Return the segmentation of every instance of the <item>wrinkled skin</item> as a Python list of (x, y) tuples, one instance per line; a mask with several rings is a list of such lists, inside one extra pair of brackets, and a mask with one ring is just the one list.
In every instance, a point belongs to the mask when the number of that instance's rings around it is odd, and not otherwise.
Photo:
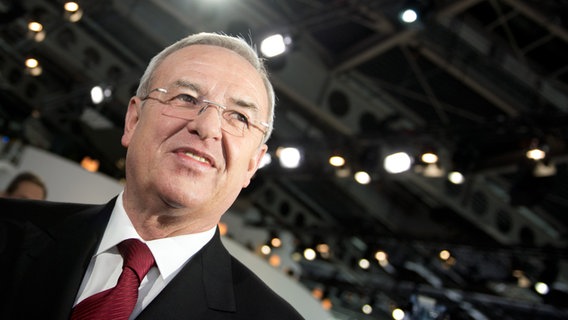
[[(214, 227), (219, 221), (223, 213), (232, 205), (242, 188), (247, 187), (267, 149), (266, 144), (262, 143), (262, 132), (254, 129), (245, 137), (232, 136), (221, 130), (219, 114), (216, 108), (210, 108), (194, 120), (189, 121), (168, 116), (161, 113), (167, 106), (155, 100), (142, 100), (138, 97), (132, 97), (126, 115), (122, 145), (128, 148), (126, 162), (126, 184), (123, 199), (126, 211), (138, 232), (145, 240), (203, 231)], [(260, 75), (248, 62), (237, 54), (225, 48), (205, 45), (193, 45), (172, 53), (159, 65), (152, 80), (151, 88), (168, 87), (176, 81), (190, 82), (199, 86), (200, 97), (228, 106), (235, 100), (241, 100), (258, 106), (259, 111), (253, 115), (256, 120), (267, 121), (268, 113), (268, 97)]]

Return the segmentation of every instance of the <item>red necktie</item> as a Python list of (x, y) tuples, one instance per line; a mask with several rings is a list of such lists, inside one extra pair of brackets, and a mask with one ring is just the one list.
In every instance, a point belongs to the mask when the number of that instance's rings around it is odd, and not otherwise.
[(154, 264), (154, 258), (148, 247), (143, 243), (136, 239), (128, 239), (118, 244), (118, 249), (124, 260), (122, 272), (115, 287), (98, 293), (91, 296), (80, 302), (74, 309), (71, 318), (73, 320), (84, 320), (107, 319), (117, 320), (122, 319), (127, 320), (135, 307), (138, 297), (138, 288), (141, 281), (149, 270)]

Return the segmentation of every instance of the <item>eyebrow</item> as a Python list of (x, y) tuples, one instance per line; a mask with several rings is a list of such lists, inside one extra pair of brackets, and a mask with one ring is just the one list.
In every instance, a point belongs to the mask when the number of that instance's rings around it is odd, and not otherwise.
[(199, 95), (203, 95), (201, 88), (199, 85), (192, 82), (187, 81), (183, 80), (177, 80), (174, 82), (174, 86), (183, 88), (187, 88), (192, 90), (199, 94)]
[[(252, 102), (236, 98), (229, 98), (229, 105), (236, 106), (250, 110), (257, 115), (260, 109), (258, 105)], [(196, 92), (200, 96), (204, 95), (203, 91), (199, 85), (195, 83), (189, 81), (183, 80), (176, 80), (174, 83), (175, 86), (189, 89)]]

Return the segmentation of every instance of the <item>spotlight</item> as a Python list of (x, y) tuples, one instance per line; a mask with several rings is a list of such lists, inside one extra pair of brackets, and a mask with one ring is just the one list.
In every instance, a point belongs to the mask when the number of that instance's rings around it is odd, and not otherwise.
[(460, 184), (464, 183), (465, 179), (465, 178), (462, 173), (461, 173), (457, 171), (453, 171), (448, 174), (448, 179), (451, 183), (456, 184)]
[(360, 268), (366, 270), (370, 268), (370, 261), (367, 259), (363, 258), (359, 260), (358, 264)]
[(304, 250), (303, 254), (305, 259), (309, 261), (313, 261), (316, 258), (317, 254), (315, 250), (311, 248), (308, 248)]
[(26, 72), (32, 76), (38, 76), (42, 74), (42, 68), (38, 60), (34, 58), (29, 58), (25, 60)]
[(409, 24), (415, 22), (418, 18), (418, 12), (414, 9), (410, 8), (402, 11), (400, 15), (400, 19), (404, 22)]
[(528, 159), (537, 160), (541, 160), (545, 158), (546, 154), (546, 153), (543, 149), (534, 147), (526, 152), (526, 156)]
[(69, 1), (64, 4), (64, 18), (73, 23), (77, 22), (81, 20), (83, 14), (83, 10), (82, 10), (77, 2), (71, 1)]
[(373, 307), (369, 304), (364, 304), (362, 307), (362, 311), (363, 313), (368, 315), (372, 313), (373, 311)]
[(268, 37), (261, 41), (260, 50), (263, 55), (268, 58), (274, 57), (279, 55), (285, 52), (288, 46), (290, 45), (291, 41), (290, 37), (279, 34), (275, 34)]
[(43, 30), (43, 26), (40, 22), (36, 21), (30, 21), (28, 24), (28, 29), (33, 32), (40, 32)]
[(44, 40), (46, 36), (46, 32), (44, 27), (44, 23), (48, 20), (46, 12), (42, 9), (35, 9), (30, 12), (30, 15), (27, 26), (28, 32), (27, 36), (37, 42), (40, 42)]
[(284, 147), (282, 148), (278, 148), (276, 153), (279, 158), (280, 163), (282, 167), (287, 168), (296, 168), (299, 166), (301, 159), (301, 155), (299, 149), (291, 147)]
[(542, 282), (536, 282), (534, 286), (536, 292), (537, 292), (541, 295), (545, 295), (549, 293), (549, 287), (546, 283)]
[(399, 152), (387, 156), (384, 160), (384, 169), (388, 172), (393, 174), (405, 172), (405, 171), (409, 170), (412, 164), (412, 159), (407, 153), (403, 152)]
[(429, 0), (408, 0), (402, 7), (399, 13), (399, 18), (403, 23), (408, 24), (412, 24), (418, 22), (423, 19), (429, 6)]
[(359, 171), (354, 174), (354, 179), (360, 184), (365, 185), (370, 183), (371, 182), (371, 178), (369, 174), (367, 172), (363, 171)]
[(330, 165), (334, 166), (335, 167), (340, 167), (344, 165), (345, 164), (345, 160), (342, 156), (336, 155), (329, 157), (329, 161)]
[(531, 142), (528, 150), (526, 153), (526, 157), (529, 159), (535, 160), (536, 161), (544, 159), (547, 155), (548, 147), (546, 144), (540, 142), (538, 138), (534, 138)]
[(424, 163), (430, 164), (437, 163), (438, 159), (438, 157), (435, 153), (431, 152), (426, 152), (422, 154), (421, 159)]
[(112, 95), (112, 91), (110, 87), (95, 86), (90, 90), (91, 99), (94, 104), (99, 104), (106, 100), (108, 100)]
[(405, 317), (405, 313), (402, 309), (398, 308), (396, 308), (392, 311), (391, 315), (393, 319), (398, 320), (403, 320)]
[(37, 59), (33, 58), (28, 58), (27, 60), (26, 58), (25, 64), (27, 68), (31, 69), (35, 68), (39, 66), (39, 61)]

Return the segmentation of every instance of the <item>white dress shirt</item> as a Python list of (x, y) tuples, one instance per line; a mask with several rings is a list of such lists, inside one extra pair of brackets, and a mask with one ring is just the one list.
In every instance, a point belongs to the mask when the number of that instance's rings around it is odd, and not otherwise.
[(197, 252), (213, 238), (216, 227), (204, 232), (178, 236), (148, 241), (143, 241), (134, 228), (124, 209), (122, 201), (122, 191), (117, 199), (109, 221), (97, 251), (92, 258), (85, 274), (74, 305), (92, 295), (115, 286), (122, 271), (122, 258), (117, 248), (117, 244), (127, 239), (132, 238), (138, 239), (147, 244), (155, 259), (157, 266), (151, 268), (139, 287), (139, 297), (130, 319), (134, 319), (161, 291), (191, 258)]

